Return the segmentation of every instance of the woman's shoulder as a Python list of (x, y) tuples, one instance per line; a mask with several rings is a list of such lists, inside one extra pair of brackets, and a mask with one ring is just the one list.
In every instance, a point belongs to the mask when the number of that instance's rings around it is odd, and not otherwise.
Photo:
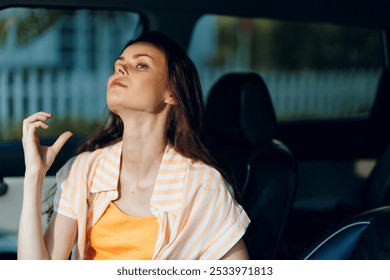
[(186, 156), (179, 152), (174, 149), (173, 147), (169, 146), (165, 152), (165, 155), (163, 160), (163, 164), (168, 163), (174, 163), (176, 164), (181, 163), (186, 165), (187, 172), (205, 172), (209, 174), (213, 174), (218, 175), (219, 173), (217, 169), (212, 166), (207, 164), (201, 160), (191, 158), (191, 157)]
[(189, 159), (189, 163), (187, 167), (187, 178), (191, 178), (195, 177), (198, 178), (197, 182), (197, 186), (202, 189), (207, 190), (229, 190), (231, 185), (227, 182), (222, 174), (215, 167), (208, 164), (204, 162), (199, 160)]
[(194, 159), (189, 159), (189, 168), (195, 171), (200, 171), (209, 173), (210, 175), (217, 176), (221, 176), (220, 172), (214, 167), (208, 164), (203, 161)]
[(185, 163), (186, 167), (187, 173), (197, 173), (215, 177), (222, 177), (221, 173), (213, 166), (204, 162), (204, 161), (186, 156), (179, 152), (173, 147), (172, 146), (168, 146), (167, 150), (165, 152), (166, 155), (164, 157), (165, 161), (168, 162), (170, 161), (176, 163)]
[(121, 142), (118, 142), (102, 148), (99, 148), (93, 151), (85, 151), (78, 154), (70, 158), (60, 170), (58, 173), (61, 173), (67, 170), (68, 171), (74, 167), (77, 169), (90, 169), (94, 166), (98, 164), (103, 158), (110, 157), (115, 157), (120, 156), (121, 152)]

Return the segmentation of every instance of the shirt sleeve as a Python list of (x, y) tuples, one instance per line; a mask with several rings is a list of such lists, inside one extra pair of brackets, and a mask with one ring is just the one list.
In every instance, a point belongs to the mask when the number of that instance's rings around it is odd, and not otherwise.
[(199, 259), (221, 259), (243, 236), (250, 222), (250, 220), (243, 208), (235, 200), (232, 188), (223, 180), (219, 172), (214, 180), (216, 181), (215, 186), (204, 190), (211, 198), (210, 203), (213, 205), (211, 209), (202, 213), (203, 218), (208, 218), (211, 222), (209, 226), (209, 230), (210, 234), (209, 238), (205, 244), (204, 250)]
[(241, 205), (238, 204), (234, 197), (232, 188), (215, 169), (210, 168), (204, 172), (200, 172), (202, 178), (198, 185), (196, 192), (189, 195), (191, 201), (187, 205), (187, 211), (191, 213), (187, 216), (187, 220), (185, 230), (188, 234), (185, 241), (185, 244), (182, 249), (186, 252), (185, 259), (207, 259), (214, 260), (221, 259), (243, 236), (250, 222), (249, 218)]
[(53, 210), (60, 214), (61, 214), (72, 219), (76, 219), (77, 217), (74, 210), (74, 204), (73, 206), (69, 198), (72, 197), (72, 193), (74, 184), (71, 183), (77, 178), (72, 178), (76, 175), (74, 164), (76, 158), (74, 157), (69, 160), (56, 174), (56, 185), (57, 189), (54, 198), (54, 205)]

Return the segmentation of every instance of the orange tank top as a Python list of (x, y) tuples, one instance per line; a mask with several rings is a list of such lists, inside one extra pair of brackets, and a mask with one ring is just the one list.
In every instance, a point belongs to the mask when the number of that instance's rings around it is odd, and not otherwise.
[(129, 216), (122, 211), (111, 201), (104, 213), (88, 233), (87, 237), (90, 245), (87, 250), (86, 259), (105, 260), (148, 260), (152, 259), (157, 238), (158, 232), (158, 224), (156, 216), (142, 217)]

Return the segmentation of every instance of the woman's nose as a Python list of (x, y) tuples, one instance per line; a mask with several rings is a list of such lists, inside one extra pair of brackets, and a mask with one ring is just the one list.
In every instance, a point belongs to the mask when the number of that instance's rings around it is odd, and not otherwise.
[(117, 68), (116, 74), (119, 75), (123, 75), (121, 76), (125, 75), (125, 71), (123, 69), (119, 68), (118, 70)]

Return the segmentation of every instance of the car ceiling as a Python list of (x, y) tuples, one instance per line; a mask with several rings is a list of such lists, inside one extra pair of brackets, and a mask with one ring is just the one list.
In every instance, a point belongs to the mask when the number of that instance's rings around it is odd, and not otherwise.
[(141, 10), (151, 14), (160, 13), (168, 15), (172, 15), (176, 12), (180, 12), (195, 17), (206, 13), (230, 15), (235, 15), (245, 17), (264, 17), (280, 19), (303, 21), (328, 22), (364, 26), (371, 26), (390, 27), (390, 17), (389, 13), (390, 1), (386, 0), (274, 0), (241, 0), (237, 1), (223, 0), (195, 0), (191, 1), (167, 0), (129, 0), (125, 1), (121, 0), (62, 0), (58, 1), (46, 0), (37, 1), (31, 0), (18, 1), (12, 0), (0, 0), (0, 7), (15, 6), (15, 5), (28, 6), (48, 6), (57, 7), (61, 6), (86, 7), (105, 7), (109, 6), (113, 8)]

